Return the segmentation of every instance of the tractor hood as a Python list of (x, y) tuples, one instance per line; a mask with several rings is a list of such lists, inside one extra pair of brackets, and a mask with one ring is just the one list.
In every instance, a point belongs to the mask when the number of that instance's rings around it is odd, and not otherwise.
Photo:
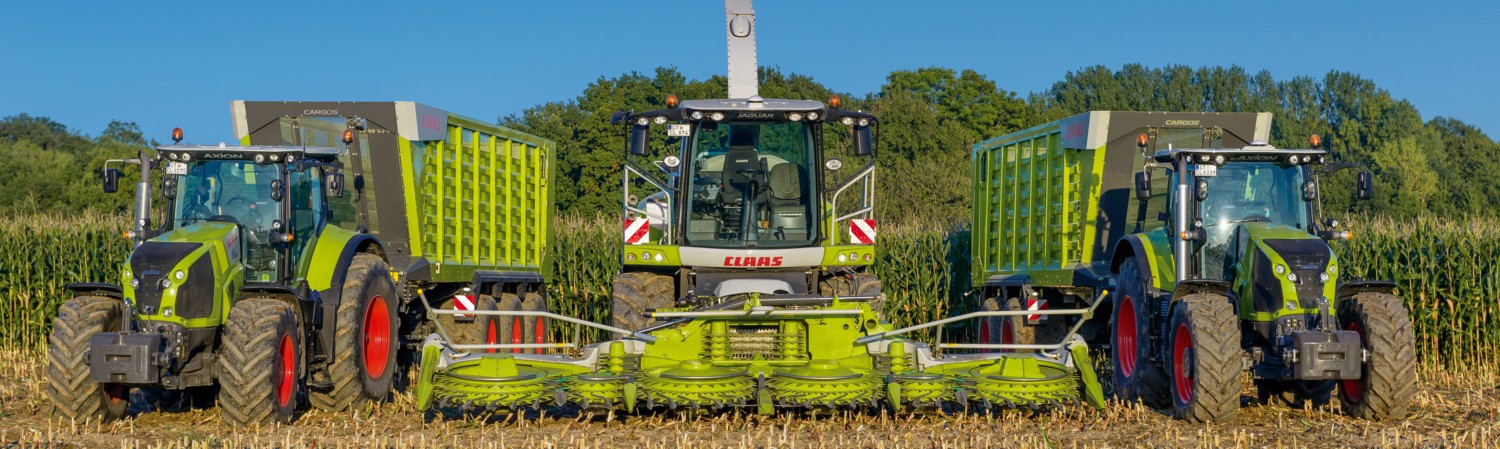
[(1338, 269), (1336, 258), (1327, 242), (1296, 228), (1268, 223), (1247, 223), (1242, 226), (1244, 248), (1248, 250), (1244, 256), (1249, 264), (1249, 272), (1237, 277), (1251, 283), (1254, 311), (1275, 316), (1290, 314), (1316, 313), (1322, 300), (1332, 303), (1336, 290)]
[(219, 277), (215, 266), (224, 267), (227, 256), (232, 253), (237, 260), (240, 246), (238, 226), (231, 223), (205, 222), (179, 228), (144, 242), (132, 252), (123, 274), (125, 296), (134, 304), (136, 311), (142, 318), (152, 321), (181, 322), (198, 319), (209, 319), (214, 315)]

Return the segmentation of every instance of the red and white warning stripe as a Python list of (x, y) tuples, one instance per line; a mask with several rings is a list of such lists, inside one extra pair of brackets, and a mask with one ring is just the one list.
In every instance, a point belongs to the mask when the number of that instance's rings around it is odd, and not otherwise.
[[(470, 311), (475, 310), (475, 305), (473, 297), (465, 294), (456, 294), (454, 298), (453, 306), (455, 310)], [(458, 317), (469, 317), (474, 316), (471, 314), (457, 314)]]
[[(1027, 299), (1027, 311), (1038, 311), (1047, 309), (1047, 300), (1034, 299)], [(1027, 321), (1034, 324), (1042, 320), (1043, 316), (1044, 315), (1034, 314), (1027, 316)]]
[(862, 244), (867, 245), (875, 243), (877, 231), (876, 222), (874, 219), (852, 219), (850, 222), (850, 241), (854, 244)]
[(645, 218), (638, 218), (634, 219), (626, 219), (624, 223), (624, 231), (623, 235), (626, 244), (636, 245), (649, 243), (649, 220)]

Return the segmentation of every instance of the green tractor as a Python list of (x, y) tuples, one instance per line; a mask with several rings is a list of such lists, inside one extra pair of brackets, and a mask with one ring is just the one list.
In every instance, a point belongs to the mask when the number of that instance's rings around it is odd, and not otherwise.
[[(1249, 371), (1262, 401), (1318, 405), (1330, 401), (1335, 388), (1348, 414), (1367, 419), (1399, 419), (1407, 414), (1415, 383), (1413, 336), (1408, 313), (1389, 282), (1352, 281), (1327, 242), (1349, 237), (1336, 220), (1320, 221), (1320, 175), (1354, 165), (1326, 163), (1327, 152), (1317, 149), (1277, 149), (1257, 140), (1241, 148), (1165, 148), (1149, 154), (1146, 170), (1135, 174), (1136, 199), (1144, 204), (1154, 202), (1164, 226), (1118, 239), (1111, 261), (1117, 283), (1109, 325), (1117, 396), (1171, 409), (1176, 417), (1197, 422), (1218, 422), (1233, 419), (1240, 405), (1242, 372)], [(1171, 185), (1165, 195), (1151, 196), (1151, 170), (1165, 170)], [(1357, 198), (1368, 199), (1373, 191), (1369, 172), (1358, 174)], [(1142, 153), (1163, 137), (1144, 132), (1136, 139)]]
[[(88, 283), (67, 286), (76, 296), (61, 306), (50, 339), (47, 370), (48, 392), (57, 417), (79, 420), (112, 420), (125, 416), (132, 389), (140, 389), (148, 400), (175, 396), (217, 400), (223, 419), (237, 425), (290, 421), (302, 400), (337, 408), (359, 401), (386, 399), (397, 374), (397, 293), (379, 241), (371, 235), (329, 225), (329, 199), (342, 196), (341, 149), (325, 147), (173, 145), (142, 151), (135, 160), (113, 161), (140, 165), (134, 229), (128, 235), (137, 244), (120, 272), (118, 284)], [(162, 170), (161, 196), (166, 203), (158, 224), (152, 222), (151, 170)], [(115, 192), (121, 171), (105, 166), (104, 191)], [(182, 140), (180, 129), (173, 132), (174, 143)]]
[[(852, 156), (872, 157), (878, 119), (869, 113), (839, 109), (839, 102), (760, 98), (755, 80), (753, 11), (746, 0), (727, 0), (726, 13), (730, 53), (729, 99), (680, 100), (668, 95), (665, 110), (616, 114), (611, 121), (628, 129), (627, 156), (624, 161), (621, 272), (614, 278), (610, 326), (544, 312), (429, 310), (432, 315), (468, 313), (481, 316), (538, 317), (612, 332), (613, 340), (584, 344), (461, 344), (443, 323), (424, 343), (417, 397), (421, 409), (512, 412), (548, 405), (572, 404), (590, 410), (677, 410), (686, 412), (741, 409), (769, 415), (779, 410), (833, 411), (865, 407), (894, 410), (1049, 406), (1084, 401), (1102, 408), (1103, 395), (1076, 327), (1057, 342), (1007, 345), (917, 342), (904, 334), (975, 318), (1029, 314), (1085, 314), (1090, 310), (986, 311), (895, 329), (885, 319), (880, 279), (869, 269), (875, 263), (874, 162), (845, 173), (844, 163), (824, 147), (824, 132), (850, 132)], [(680, 146), (648, 168), (634, 159), (648, 155), (652, 126), (679, 140)], [(963, 353), (975, 349), (1033, 349), (1036, 353)], [(557, 351), (540, 354), (513, 351), (534, 348)]]

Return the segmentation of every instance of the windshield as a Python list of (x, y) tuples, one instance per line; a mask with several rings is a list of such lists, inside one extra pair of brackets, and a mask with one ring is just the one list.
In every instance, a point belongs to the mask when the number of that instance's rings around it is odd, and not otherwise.
[(691, 245), (717, 247), (789, 247), (809, 245), (815, 237), (815, 195), (811, 176), (815, 158), (809, 125), (802, 122), (704, 122), (697, 127), (686, 172), (689, 177), (687, 240)]
[(1266, 222), (1305, 230), (1309, 222), (1309, 210), (1301, 195), (1304, 176), (1303, 167), (1286, 167), (1274, 162), (1238, 162), (1220, 166), (1215, 176), (1201, 178), (1208, 180), (1208, 198), (1199, 204), (1200, 216), (1206, 236), (1204, 247), (1205, 260), (1203, 274), (1205, 278), (1227, 279), (1226, 267), (1233, 265), (1227, 248), (1239, 223)]
[(240, 224), (245, 245), (246, 279), (252, 281), (273, 281), (276, 273), (276, 257), (268, 239), (273, 221), (282, 219), (278, 205), (270, 197), (270, 182), (280, 176), (278, 165), (259, 165), (246, 161), (226, 161), (215, 160), (198, 162), (191, 166), (187, 174), (179, 177), (174, 221), (176, 226), (184, 226), (207, 220)]

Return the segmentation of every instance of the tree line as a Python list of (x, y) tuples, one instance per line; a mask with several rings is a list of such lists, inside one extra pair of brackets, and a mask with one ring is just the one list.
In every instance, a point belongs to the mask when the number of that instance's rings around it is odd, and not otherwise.
[[(825, 100), (836, 94), (843, 98), (844, 108), (870, 111), (880, 118), (877, 164), (877, 218), (886, 222), (934, 221), (946, 224), (969, 217), (970, 153), (973, 143), (1052, 120), (1092, 110), (1273, 112), (1272, 144), (1278, 147), (1304, 147), (1310, 134), (1320, 134), (1336, 160), (1359, 163), (1376, 175), (1377, 200), (1352, 203), (1352, 176), (1332, 177), (1324, 189), (1327, 210), (1405, 217), (1429, 214), (1449, 216), (1496, 215), (1493, 205), (1500, 204), (1500, 184), (1492, 181), (1500, 169), (1500, 144), (1474, 126), (1446, 116), (1424, 120), (1416, 107), (1357, 75), (1336, 70), (1324, 76), (1277, 79), (1267, 71), (1250, 73), (1239, 67), (1148, 67), (1133, 64), (1114, 69), (1098, 65), (1070, 72), (1047, 89), (1023, 96), (1003, 88), (976, 71), (934, 67), (892, 72), (878, 91), (861, 95), (837, 91), (806, 76), (763, 67), (760, 72), (762, 97)], [(566, 214), (618, 210), (626, 129), (608, 123), (616, 111), (644, 111), (664, 108), (668, 93), (687, 100), (726, 97), (727, 82), (723, 75), (691, 81), (674, 68), (664, 67), (649, 73), (632, 72), (592, 81), (574, 98), (544, 103), (498, 119), (499, 123), (557, 141), (559, 182), (554, 184), (558, 210)], [(99, 178), (104, 159), (129, 157), (147, 142), (134, 122), (112, 122), (99, 136), (90, 136), (47, 118), (20, 114), (0, 120), (0, 212), (71, 210), (127, 212), (131, 196), (100, 194)], [(849, 166), (865, 163), (848, 153), (849, 135), (830, 131), (823, 136), (830, 154), (841, 155)], [(663, 157), (676, 147), (664, 133), (653, 133), (653, 158)]]

